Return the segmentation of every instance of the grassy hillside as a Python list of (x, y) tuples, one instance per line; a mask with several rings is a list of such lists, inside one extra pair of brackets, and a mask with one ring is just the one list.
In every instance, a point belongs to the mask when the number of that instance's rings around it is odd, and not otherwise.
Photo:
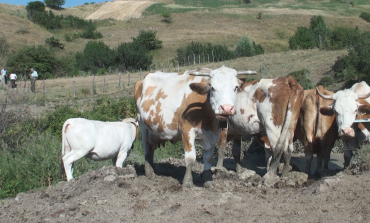
[[(97, 21), (99, 31), (104, 35), (103, 41), (112, 48), (123, 42), (127, 42), (138, 35), (139, 30), (156, 30), (158, 38), (163, 41), (163, 48), (154, 52), (154, 62), (162, 63), (174, 58), (176, 54), (176, 49), (193, 41), (217, 43), (221, 43), (233, 48), (242, 35), (246, 35), (252, 40), (264, 47), (266, 54), (285, 51), (289, 50), (288, 40), (299, 26), (308, 26), (310, 19), (313, 15), (321, 15), (330, 29), (337, 26), (352, 27), (358, 26), (360, 30), (370, 30), (370, 24), (359, 18), (360, 12), (365, 11), (370, 12), (370, 6), (367, 0), (354, 0), (352, 5), (343, 1), (331, 0), (320, 1), (314, 0), (300, 1), (286, 0), (275, 1), (269, 0), (255, 0), (250, 4), (246, 5), (240, 0), (199, 0), (195, 1), (175, 0), (173, 1), (163, 1), (148, 7), (141, 18), (123, 21), (110, 19)], [(64, 50), (59, 50), (58, 54), (62, 56), (72, 55), (74, 52), (83, 50), (85, 45), (90, 40), (78, 39), (72, 42), (66, 42), (64, 38), (65, 33), (71, 33), (71, 30), (56, 31), (51, 33), (27, 20), (25, 7), (0, 4), (0, 21), (2, 28), (1, 36), (5, 37), (15, 50), (24, 44), (30, 45), (37, 44), (43, 44), (46, 38), (53, 36), (60, 39), (65, 46)], [(72, 15), (84, 18), (98, 9), (103, 4), (83, 5), (54, 12), (55, 14)], [(172, 24), (162, 23), (161, 12), (170, 12), (173, 20)], [(256, 18), (260, 13), (261, 19)]]

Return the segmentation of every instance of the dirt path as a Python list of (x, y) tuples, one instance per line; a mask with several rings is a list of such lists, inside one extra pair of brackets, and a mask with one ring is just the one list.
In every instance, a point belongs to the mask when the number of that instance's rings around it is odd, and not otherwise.
[(126, 20), (132, 18), (139, 18), (142, 14), (145, 9), (154, 3), (155, 2), (147, 1), (115, 1), (111, 2), (107, 2), (101, 6), (101, 7), (86, 18), (87, 19), (98, 20), (107, 19)]
[(306, 181), (303, 186), (293, 187), (281, 183), (277, 189), (261, 185), (261, 178), (257, 176), (246, 179), (241, 179), (231, 170), (222, 169), (214, 170), (214, 188), (208, 189), (201, 187), (201, 164), (197, 164), (193, 173), (195, 186), (189, 189), (183, 189), (180, 184), (185, 170), (183, 160), (170, 159), (155, 165), (157, 176), (153, 179), (149, 179), (144, 176), (143, 166), (129, 166), (122, 169), (107, 167), (96, 171), (92, 171), (70, 182), (62, 182), (55, 186), (39, 191), (18, 194), (16, 198), (11, 198), (3, 200), (0, 207), (0, 217), (3, 222), (366, 222), (370, 221), (370, 195), (370, 172), (359, 176), (353, 176), (340, 173), (335, 176), (322, 179), (318, 181)]

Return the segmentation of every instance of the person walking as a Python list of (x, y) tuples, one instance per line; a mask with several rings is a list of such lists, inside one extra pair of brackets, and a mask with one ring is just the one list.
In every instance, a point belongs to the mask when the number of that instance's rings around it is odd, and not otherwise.
[(14, 73), (11, 73), (9, 76), (11, 82), (11, 86), (12, 88), (16, 88), (16, 82), (15, 84), (17, 77), (18, 76)]
[(6, 70), (4, 66), (1, 71), (2, 79), (3, 77), (5, 85), (7, 84), (7, 81)]
[(35, 88), (36, 79), (38, 78), (38, 74), (37, 71), (34, 70), (34, 68), (31, 68), (31, 76), (30, 74), (31, 82), (31, 91), (34, 93), (36, 93)]

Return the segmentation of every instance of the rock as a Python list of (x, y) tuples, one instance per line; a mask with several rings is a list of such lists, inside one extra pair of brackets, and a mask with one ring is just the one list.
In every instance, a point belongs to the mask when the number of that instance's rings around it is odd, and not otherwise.
[(290, 182), (289, 184), (288, 183), (289, 180), (293, 181), (295, 186), (296, 184), (296, 183), (300, 186), (302, 186), (304, 182), (306, 182), (308, 178), (308, 175), (306, 173), (293, 171), (291, 172), (289, 172), (286, 177), (288, 178), (287, 185), (293, 185), (291, 184), (294, 184)]
[(221, 178), (223, 179), (227, 179), (232, 178), (237, 174), (233, 171), (228, 171), (226, 168), (222, 167), (212, 167), (211, 169), (212, 173), (212, 177), (215, 179)]
[(246, 180), (254, 176), (255, 174), (256, 176), (256, 172), (255, 171), (246, 169), (246, 170), (238, 174), (239, 179), (242, 180)]
[(104, 178), (104, 182), (114, 182), (116, 179), (116, 177), (112, 175), (109, 175)]
[(120, 176), (118, 177), (124, 180), (128, 180), (133, 179), (137, 176), (134, 174), (129, 174), (127, 175)]

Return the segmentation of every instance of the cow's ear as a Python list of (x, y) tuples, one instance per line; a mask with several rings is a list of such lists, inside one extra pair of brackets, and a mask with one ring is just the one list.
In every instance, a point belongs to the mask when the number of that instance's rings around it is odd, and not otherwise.
[(370, 113), (370, 105), (366, 105), (360, 104), (362, 105), (359, 105), (358, 109), (358, 113), (363, 116), (364, 115), (369, 115)]
[(199, 94), (203, 95), (207, 94), (210, 90), (211, 89), (211, 85), (208, 83), (201, 82), (203, 83), (191, 83), (190, 85), (190, 89), (198, 93)]
[(321, 108), (320, 109), (320, 113), (323, 115), (330, 116), (334, 115), (334, 108), (333, 110), (332, 106), (326, 106)]
[(239, 78), (237, 79), (239, 86), (239, 88), (243, 88), (242, 87), (245, 82), (245, 78)]

